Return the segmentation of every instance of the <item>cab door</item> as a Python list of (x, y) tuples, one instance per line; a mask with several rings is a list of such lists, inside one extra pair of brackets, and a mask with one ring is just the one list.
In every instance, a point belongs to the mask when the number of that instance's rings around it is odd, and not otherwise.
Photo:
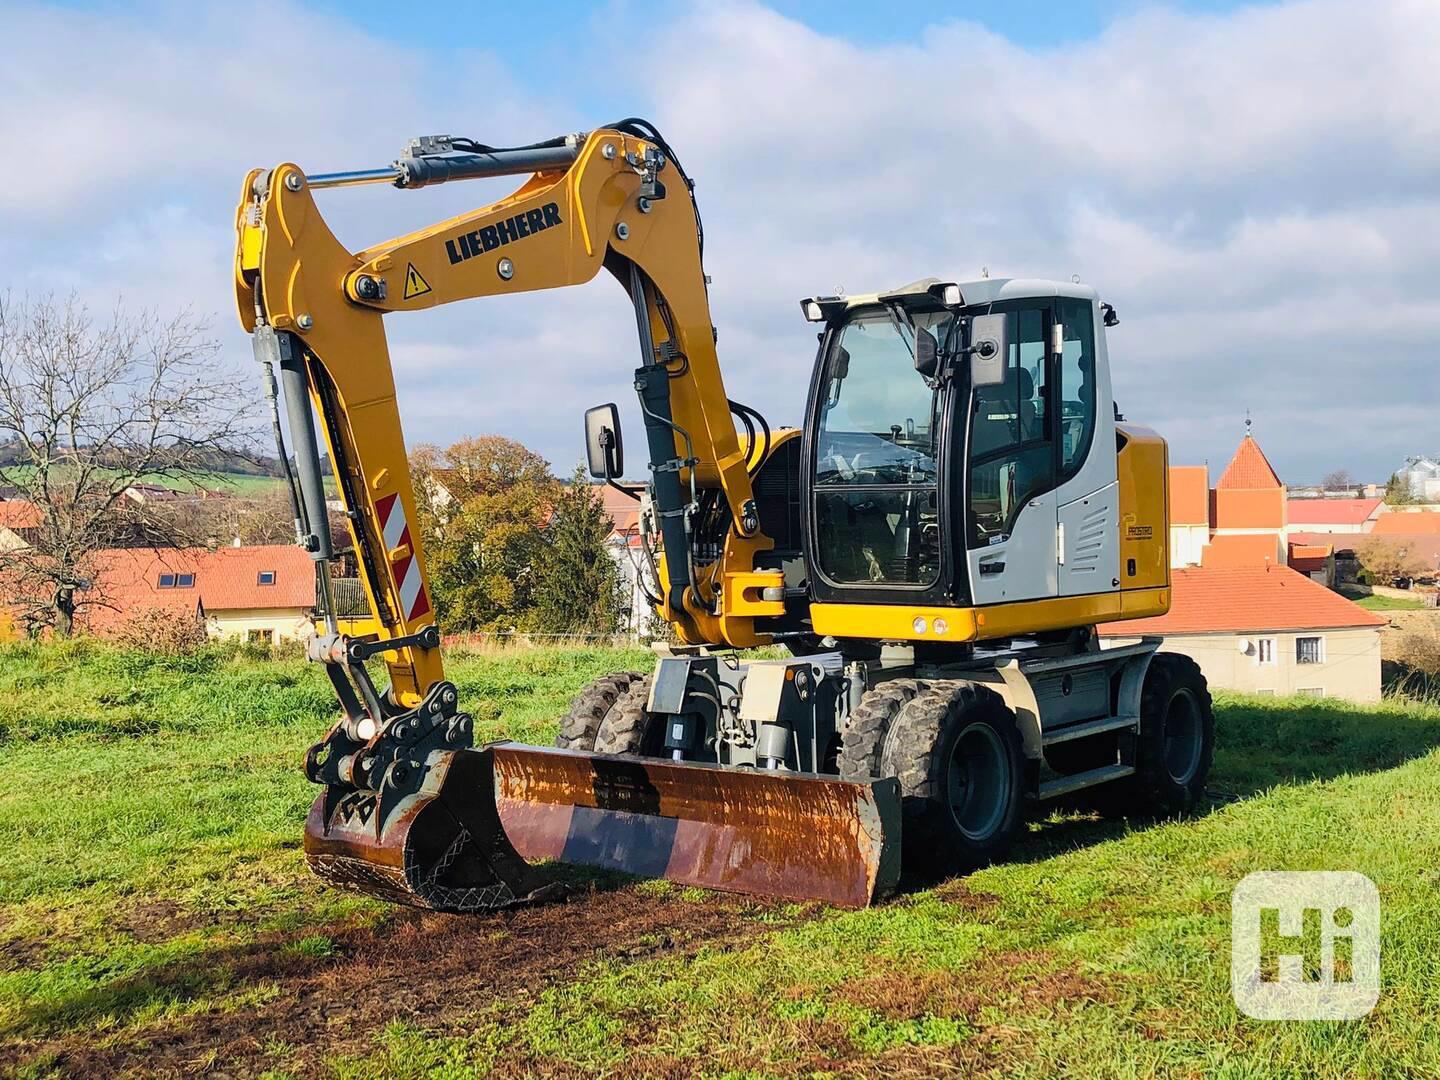
[(1117, 591), (1120, 587), (1119, 530), (1119, 504), (1114, 417), (1107, 359), (1099, 351), (1104, 349), (1103, 335), (1097, 335), (1093, 300), (1063, 296), (1055, 305), (1059, 322), (1052, 332), (1057, 410), (1057, 547), (1060, 596), (1077, 596)]
[(967, 510), (967, 557), (973, 601), (977, 606), (1051, 598), (1058, 595), (1056, 470), (1057, 432), (1047, 343), (1056, 317), (1051, 300), (1021, 301), (1008, 311), (1008, 345), (1004, 381), (998, 385), (972, 388), (968, 443)]

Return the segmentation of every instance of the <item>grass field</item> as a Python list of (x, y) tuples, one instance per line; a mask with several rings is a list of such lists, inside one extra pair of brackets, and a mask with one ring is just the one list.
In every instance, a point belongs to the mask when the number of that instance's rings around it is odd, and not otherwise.
[[(1390, 704), (1368, 712), (1326, 701), (1221, 698), (1212, 806), (1191, 821), (1124, 825), (1077, 813), (1036, 817), (1011, 862), (853, 913), (604, 878), (578, 878), (583, 895), (568, 904), (480, 918), (422, 915), (321, 888), (304, 869), (299, 834), (313, 791), (299, 773), (300, 754), (332, 712), (322, 674), (297, 661), (259, 661), (219, 652), (181, 661), (74, 645), (0, 647), (0, 735), (5, 765), (0, 821), (0, 1070), (26, 1076), (219, 1071), (232, 1076), (712, 1075), (1347, 1076), (1440, 1075), (1440, 906), (1440, 710)], [(1370, 1017), (1350, 1022), (1260, 1023), (1239, 1016), (1229, 998), (1229, 892), (1247, 872), (1264, 869), (1357, 869), (1376, 881), (1382, 897), (1382, 999)], [(645, 663), (644, 653), (534, 651), (451, 657), (450, 671), (483, 736), (549, 741), (570, 693), (592, 675)]]
[(1374, 611), (1411, 610), (1422, 610), (1425, 606), (1424, 602), (1418, 599), (1394, 597), (1371, 594), (1354, 600), (1360, 607)]
[[(202, 488), (218, 491), (237, 497), (256, 497), (283, 489), (283, 479), (276, 477), (245, 473), (218, 472), (204, 474), (195, 482), (157, 475), (148, 475), (141, 478), (143, 482), (184, 491), (196, 490)], [(33, 473), (33, 466), (14, 465), (3, 467), (3, 478), (11, 484), (24, 485)]]

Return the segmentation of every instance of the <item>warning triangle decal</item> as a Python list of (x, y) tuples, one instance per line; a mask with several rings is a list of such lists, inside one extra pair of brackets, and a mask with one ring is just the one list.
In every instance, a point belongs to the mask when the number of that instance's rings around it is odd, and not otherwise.
[(407, 265), (403, 295), (404, 300), (410, 300), (430, 292), (431, 287), (412, 263)]

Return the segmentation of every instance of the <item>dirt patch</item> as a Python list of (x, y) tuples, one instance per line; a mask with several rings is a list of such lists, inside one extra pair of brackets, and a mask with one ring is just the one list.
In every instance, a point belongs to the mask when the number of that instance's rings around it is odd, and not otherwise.
[(149, 900), (121, 910), (115, 917), (112, 924), (115, 929), (127, 934), (139, 942), (146, 943), (163, 942), (205, 926), (209, 920), (185, 909), (178, 903), (167, 900)]
[(1000, 898), (994, 894), (974, 889), (962, 878), (955, 878), (933, 889), (933, 896), (947, 903), (956, 905), (966, 912), (981, 914), (988, 912), (1000, 903)]
[[(181, 1075), (204, 1069), (245, 1077), (279, 1066), (302, 1076), (316, 1073), (327, 1054), (368, 1050), (368, 1034), (403, 1019), (431, 1029), (463, 1028), (464, 1022), (509, 997), (522, 1006), (548, 986), (573, 979), (587, 961), (604, 958), (634, 960), (666, 953), (691, 954), (703, 944), (728, 941), (743, 945), (756, 929), (767, 933), (781, 923), (779, 903), (720, 895), (692, 901), (624, 889), (583, 894), (570, 902), (488, 916), (452, 916), (403, 910), (381, 928), (332, 931), (327, 956), (304, 946), (305, 935), (263, 935), (258, 941), (146, 974), (137, 984), (108, 988), (117, 1000), (163, 996), (172, 988), (185, 997), (212, 996), (259, 987), (273, 988), (274, 996), (263, 1005), (169, 1020), (114, 1038), (100, 1047), (88, 1031), (20, 1048), (24, 1057), (49, 1061), (64, 1075)], [(266, 1045), (292, 1047), (279, 1058), (267, 1052)], [(59, 1022), (58, 1017), (32, 1017), (32, 1022)]]

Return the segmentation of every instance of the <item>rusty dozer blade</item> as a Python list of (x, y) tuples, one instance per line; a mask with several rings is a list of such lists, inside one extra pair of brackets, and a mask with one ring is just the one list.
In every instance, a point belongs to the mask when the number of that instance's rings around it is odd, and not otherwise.
[(304, 842), (307, 861), (316, 874), (328, 882), (396, 902), (450, 912), (475, 913), (545, 899), (563, 891), (563, 885), (549, 884), (518, 855), (506, 838), (496, 812), (493, 755), (489, 749), (434, 752), (428, 759), (423, 783), (384, 816), (379, 813), (374, 794), (330, 788), (315, 801), (307, 819)]
[(863, 907), (894, 889), (900, 874), (900, 803), (898, 782), (891, 778), (858, 783), (822, 776), (595, 754), (501, 742), (486, 749), (493, 759), (495, 796), (500, 820), (515, 851), (525, 859), (550, 859), (605, 868), (715, 889), (796, 899), (813, 899), (844, 907)]

